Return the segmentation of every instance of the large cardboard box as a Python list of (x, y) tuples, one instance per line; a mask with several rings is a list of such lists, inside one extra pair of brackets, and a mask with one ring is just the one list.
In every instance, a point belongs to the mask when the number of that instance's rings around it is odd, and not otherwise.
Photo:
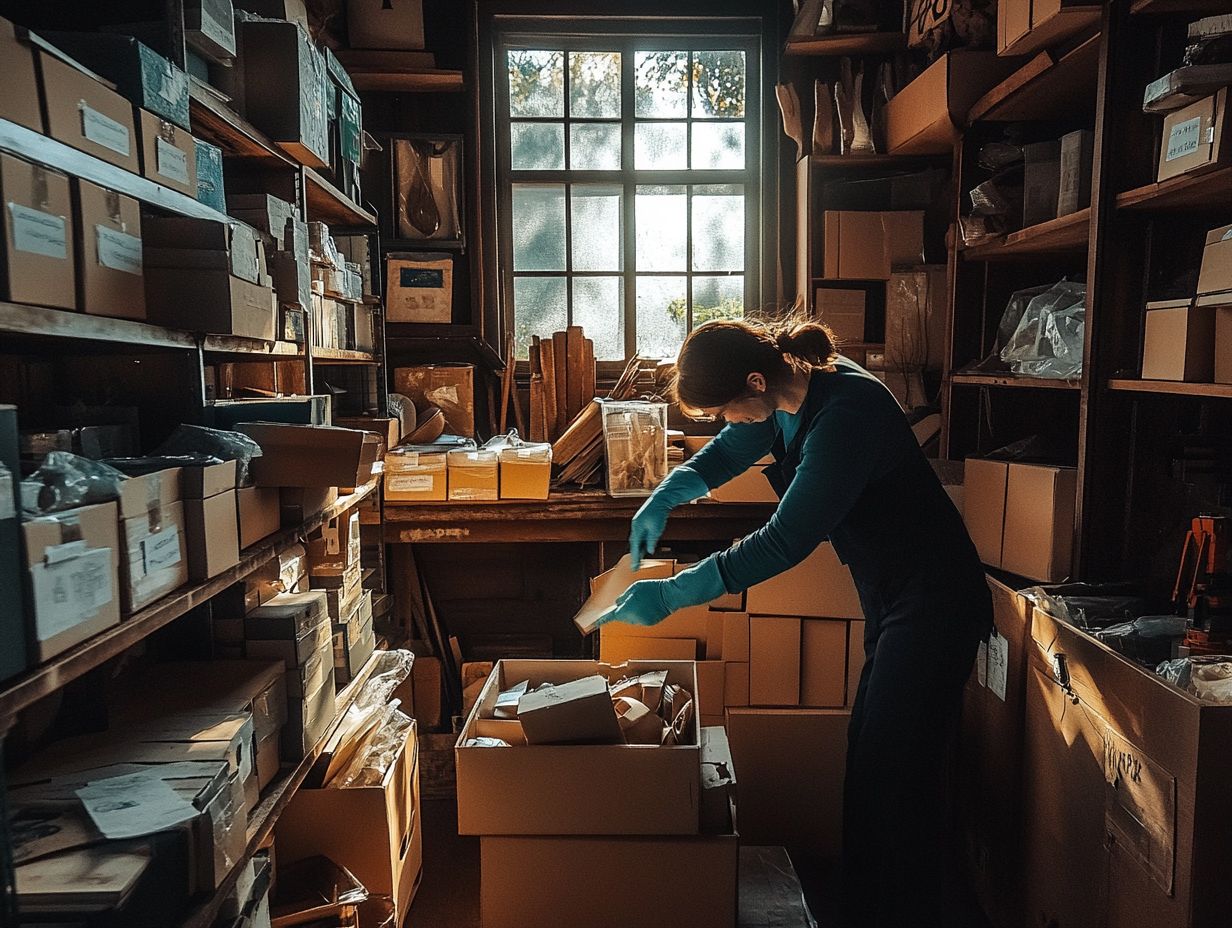
[(967, 458), (964, 465), (963, 512), (964, 523), (982, 561), (989, 566), (1000, 567), (1002, 562), (1002, 550), (1005, 526), (1006, 496), (1010, 463), (1003, 461)]
[(1016, 463), (1010, 466), (1007, 482), (1005, 528), (1001, 566), (1007, 571), (1038, 581), (1060, 581), (1071, 576), (1077, 477), (1076, 468)]
[[(273, 21), (246, 21), (241, 24), (241, 40), (244, 50), (245, 107), (248, 118), (267, 133), (282, 148), (303, 164), (315, 168), (329, 168), (329, 136), (327, 120), (328, 88), (325, 59), (313, 45), (307, 33), (296, 23)], [(278, 87), (282, 92), (270, 93), (270, 87)]]
[(738, 777), (740, 834), (745, 844), (786, 846), (793, 856), (799, 853), (806, 858), (837, 861), (841, 853), (842, 799), (850, 710), (733, 708), (727, 710), (727, 732)]
[(1197, 287), (1197, 294), (1201, 296), (1209, 294), (1225, 293), (1232, 290), (1232, 224), (1209, 231), (1206, 238)]
[(170, 468), (124, 481), (119, 502), (122, 606), (125, 616), (137, 611), (189, 581), (185, 517), (181, 497), (181, 468)]
[(760, 706), (797, 706), (800, 698), (800, 674), (801, 622), (799, 618), (756, 616), (750, 619), (750, 681), (749, 704)]
[(347, 6), (347, 30), (349, 47), (357, 49), (391, 49), (422, 50), (425, 44), (422, 0), (352, 0)]
[(815, 290), (815, 310), (820, 321), (828, 325), (834, 336), (842, 342), (864, 343), (865, 339), (866, 293), (859, 289), (835, 289), (820, 287)]
[(442, 502), (447, 499), (447, 457), (445, 453), (425, 453), (395, 449), (386, 454), (384, 493), (386, 502), (416, 502), (433, 501)]
[(0, 17), (0, 86), (5, 86), (5, 92), (0, 100), (0, 117), (40, 133), (44, 131), (43, 118), (40, 110), (38, 84), (34, 54), (29, 45), (18, 39), (13, 23)]
[(242, 487), (237, 489), (237, 517), (240, 549), (244, 549), (258, 542), (279, 530), (281, 523), (280, 496), (278, 489), (269, 487)]
[[(75, 269), (75, 240), (69, 180), (65, 174), (0, 153), (0, 198), (4, 211), (2, 231), (3, 253), (3, 272), (0, 276), (0, 297), (8, 301), (71, 309), (76, 308)], [(3, 24), (0, 20), (0, 48), (3, 44)]]
[(146, 303), (142, 245), (142, 220), (139, 201), (76, 178), (73, 182), (76, 236), (78, 309), (90, 314), (135, 319), (146, 319)]
[(886, 140), (890, 154), (949, 154), (958, 139), (970, 108), (981, 96), (1014, 70), (1020, 63), (1011, 59), (1000, 59), (992, 52), (964, 50), (948, 51), (889, 101), (884, 110)]
[(36, 661), (46, 661), (90, 637), (120, 622), (120, 613), (118, 506), (113, 501), (26, 520), (22, 525), (34, 623), (31, 651)]
[[(736, 889), (738, 882), (739, 838), (734, 834), (713, 836), (569, 837), (482, 837), (480, 843), (480, 905), (483, 928), (616, 928), (644, 923), (651, 912), (655, 921), (678, 928), (733, 928), (736, 920)], [(653, 870), (662, 867), (661, 876), (642, 879), (630, 875), (641, 863)]]
[(204, 468), (185, 468), (183, 476), (183, 493), (189, 575), (191, 581), (200, 582), (215, 576), (239, 563), (239, 537), (234, 462), (227, 462), (228, 466)]
[(863, 619), (863, 613), (857, 592), (849, 570), (839, 559), (831, 543), (822, 543), (799, 565), (749, 589), (746, 593), (746, 612), (757, 615)]
[(262, 447), (263, 455), (252, 462), (251, 472), (255, 485), (280, 487), (363, 486), (371, 478), (371, 474), (362, 472), (365, 433), (358, 430), (321, 426), (255, 422), (238, 424), (237, 429), (255, 440)]
[(1232, 144), (1227, 137), (1229, 87), (1225, 87), (1208, 97), (1168, 114), (1164, 120), (1157, 176), (1160, 181), (1211, 166), (1228, 162), (1232, 157)]
[(710, 498), (722, 502), (757, 502), (778, 503), (778, 497), (764, 473), (764, 468), (773, 462), (773, 457), (766, 456), (741, 474), (719, 487), (712, 489), (709, 493)]
[(1076, 0), (999, 0), (997, 7), (997, 54), (1004, 56), (1024, 56), (1055, 46), (1072, 36), (1099, 24), (1100, 4)]
[(823, 214), (823, 236), (824, 277), (828, 279), (887, 280), (894, 266), (919, 264), (923, 258), (923, 213), (914, 211), (886, 212), (828, 211)]
[(83, 70), (40, 48), (37, 53), (47, 134), (72, 147), (134, 173), (139, 173), (138, 144), (131, 103)]
[(693, 638), (678, 638), (658, 636), (628, 636), (619, 634), (619, 629), (602, 631), (600, 638), (600, 658), (603, 662), (615, 665), (632, 660), (642, 661), (647, 660), (698, 660), (699, 642)]
[(272, 288), (248, 282), (221, 269), (208, 270), (181, 268), (149, 267), (146, 272), (150, 319), (163, 325), (211, 334), (232, 335), (268, 341), (276, 340), (277, 311)]
[(1147, 304), (1142, 367), (1142, 378), (1148, 380), (1164, 380), (1198, 382), (1211, 382), (1214, 374), (1215, 340), (1215, 314), (1210, 308), (1195, 306), (1191, 299), (1154, 302)]
[(394, 390), (411, 398), (418, 407), (435, 406), (441, 409), (445, 416), (447, 433), (472, 438), (475, 433), (475, 395), (474, 391), (475, 367), (470, 364), (433, 364), (416, 367), (396, 368), (394, 372)]
[[(456, 742), (458, 833), (466, 835), (666, 835), (695, 834), (699, 826), (700, 726), (695, 715), (685, 743), (662, 747), (615, 744), (593, 745), (545, 745), (496, 748), (467, 745), (472, 738), (488, 736), (519, 742), (521, 729), (517, 722), (492, 718), (498, 693), (526, 679), (533, 687), (545, 682), (561, 683), (600, 673), (612, 681), (651, 670), (668, 670), (667, 681), (697, 694), (697, 681), (693, 662), (632, 662), (616, 667), (592, 661), (503, 660), (496, 664)], [(647, 784), (647, 789), (628, 789), (630, 783)]]

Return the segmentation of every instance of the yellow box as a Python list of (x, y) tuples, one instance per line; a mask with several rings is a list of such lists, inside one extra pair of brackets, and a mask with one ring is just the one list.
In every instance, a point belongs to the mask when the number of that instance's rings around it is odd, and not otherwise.
[(497, 451), (449, 451), (448, 456), (448, 496), (451, 501), (489, 501), (499, 499), (499, 483), (500, 457)]
[(552, 460), (551, 445), (543, 444), (503, 449), (500, 453), (500, 498), (506, 499), (548, 500)]
[(393, 449), (385, 455), (384, 499), (391, 502), (404, 502), (445, 501), (447, 497), (446, 453), (422, 453)]

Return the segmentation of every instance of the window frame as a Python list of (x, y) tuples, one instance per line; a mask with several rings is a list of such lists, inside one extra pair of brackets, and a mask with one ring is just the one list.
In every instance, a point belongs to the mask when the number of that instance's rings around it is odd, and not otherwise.
[[(566, 226), (564, 271), (518, 271), (517, 277), (619, 277), (621, 281), (625, 360), (637, 353), (636, 281), (639, 276), (682, 277), (686, 282), (686, 333), (693, 327), (692, 280), (696, 277), (744, 276), (744, 313), (753, 315), (762, 295), (762, 203), (764, 176), (763, 40), (759, 21), (747, 19), (631, 21), (605, 19), (561, 21), (537, 19), (506, 19), (493, 24), (489, 45), (491, 56), (489, 112), (494, 164), (497, 285), (504, 331), (514, 329), (512, 203), (514, 184), (550, 185), (564, 187)], [(639, 123), (738, 122), (714, 117), (693, 118), (691, 91), (685, 117), (636, 117), (633, 52), (654, 50), (705, 51), (742, 51), (745, 56), (745, 113), (743, 118), (745, 165), (740, 169), (639, 170), (633, 167), (635, 126)], [(569, 112), (569, 78), (566, 54), (563, 117), (511, 117), (506, 52), (512, 48), (575, 51), (619, 51), (621, 55), (621, 117), (574, 119)], [(513, 170), (511, 163), (511, 135), (514, 122), (555, 122), (564, 126), (565, 163), (569, 164), (570, 126), (576, 122), (618, 124), (621, 128), (621, 168), (617, 170)], [(694, 187), (741, 186), (745, 204), (744, 266), (741, 271), (712, 272), (693, 270), (692, 201)], [(623, 262), (621, 271), (576, 271), (572, 265), (570, 188), (576, 183), (621, 189)], [(684, 271), (638, 271), (636, 257), (636, 191), (639, 186), (685, 186), (689, 218)], [(601, 375), (623, 367), (624, 360), (598, 361)], [(566, 285), (566, 320), (572, 322), (572, 285)], [(691, 154), (692, 132), (686, 128), (686, 152)]]

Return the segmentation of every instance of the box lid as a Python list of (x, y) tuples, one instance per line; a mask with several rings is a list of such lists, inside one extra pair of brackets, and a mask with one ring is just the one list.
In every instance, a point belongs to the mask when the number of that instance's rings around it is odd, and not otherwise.
[(130, 477), (122, 483), (119, 501), (119, 518), (123, 520), (152, 514), (162, 507), (181, 499), (182, 489), (182, 467), (173, 467), (140, 476)]
[(232, 460), (203, 466), (190, 466), (183, 468), (182, 479), (182, 499), (206, 499), (236, 487), (237, 462)]

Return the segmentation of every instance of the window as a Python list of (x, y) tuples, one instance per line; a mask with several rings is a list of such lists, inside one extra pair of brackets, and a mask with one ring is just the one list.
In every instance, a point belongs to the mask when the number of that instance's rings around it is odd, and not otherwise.
[(758, 291), (757, 232), (759, 163), (758, 42), (745, 36), (527, 36), (510, 33), (497, 37), (493, 70), (496, 120), (499, 249), (504, 303), (520, 358), (526, 358), (531, 335), (548, 336), (570, 324), (580, 325), (594, 342), (597, 361), (674, 356), (690, 327), (713, 318), (740, 318)]

